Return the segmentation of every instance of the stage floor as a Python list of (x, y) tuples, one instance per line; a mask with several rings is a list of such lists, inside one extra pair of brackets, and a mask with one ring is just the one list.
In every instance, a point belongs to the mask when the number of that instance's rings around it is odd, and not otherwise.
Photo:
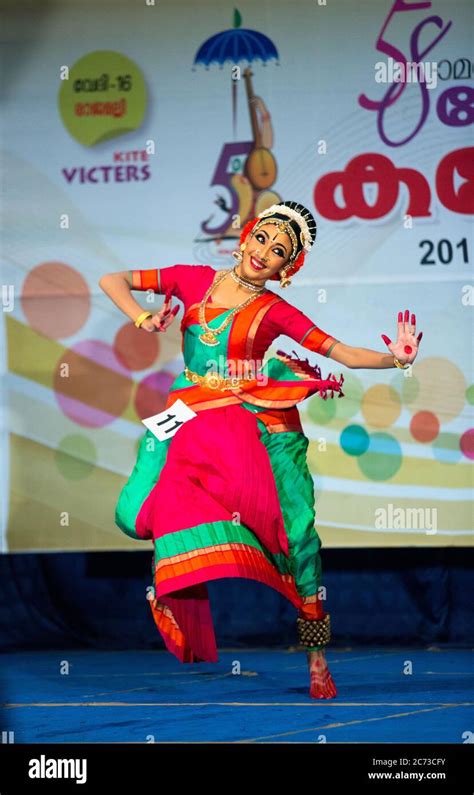
[(0, 701), (3, 707), (0, 728), (4, 742), (26, 743), (97, 742), (145, 743), (149, 742), (350, 743), (462, 743), (470, 740), (474, 724), (473, 696), (474, 674), (472, 649), (331, 649), (327, 654), (339, 697), (325, 702), (309, 699), (305, 655), (301, 651), (265, 649), (220, 649), (218, 663), (181, 664), (167, 651), (109, 651), (57, 650), (5, 653), (0, 656)]

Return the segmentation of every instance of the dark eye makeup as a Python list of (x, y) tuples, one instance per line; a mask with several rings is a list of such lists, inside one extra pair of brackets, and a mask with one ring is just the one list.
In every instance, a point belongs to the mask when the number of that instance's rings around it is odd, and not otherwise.
[[(282, 245), (276, 245), (274, 249), (273, 249), (277, 256), (282, 257), (280, 258), (285, 258), (286, 254), (286, 251), (280, 246)], [(262, 238), (262, 242), (265, 242), (266, 237), (264, 232), (258, 232), (256, 236), (257, 241), (258, 240), (260, 236)]]

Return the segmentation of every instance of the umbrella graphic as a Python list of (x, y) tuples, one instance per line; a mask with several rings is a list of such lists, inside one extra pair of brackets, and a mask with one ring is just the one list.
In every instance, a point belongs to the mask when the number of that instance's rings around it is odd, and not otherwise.
[[(236, 65), (242, 62), (250, 63), (260, 60), (265, 67), (267, 61), (276, 60), (278, 66), (278, 53), (272, 41), (265, 35), (253, 30), (241, 28), (242, 18), (238, 10), (234, 8), (234, 17), (233, 28), (218, 33), (206, 40), (199, 49), (194, 60), (194, 64), (204, 64), (207, 70), (211, 64), (215, 63), (219, 64), (221, 69), (225, 63), (229, 62)], [(233, 128), (235, 136), (237, 105), (237, 80), (232, 76), (232, 94)]]

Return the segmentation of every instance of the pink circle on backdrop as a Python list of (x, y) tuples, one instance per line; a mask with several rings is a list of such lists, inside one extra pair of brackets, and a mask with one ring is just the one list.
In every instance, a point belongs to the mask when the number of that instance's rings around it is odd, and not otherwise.
[(460, 439), (460, 448), (465, 457), (474, 460), (474, 428), (471, 428), (463, 433)]
[(72, 336), (83, 326), (89, 316), (90, 308), (90, 294), (88, 285), (83, 276), (75, 269), (65, 263), (57, 262), (47, 262), (32, 269), (27, 275), (23, 284), (20, 297), (22, 308), (30, 326), (49, 338), (56, 339)]
[[(130, 373), (118, 360), (111, 346), (100, 340), (84, 340), (63, 352), (53, 375), (55, 394), (59, 405), (65, 415), (77, 424), (86, 427), (103, 427), (122, 415), (129, 402), (133, 385)], [(61, 369), (66, 363), (69, 367), (69, 377), (61, 377)]]
[(142, 419), (152, 416), (164, 410), (168, 395), (169, 389), (176, 378), (176, 375), (165, 371), (160, 371), (146, 376), (138, 385), (135, 397), (135, 409), (139, 418)]

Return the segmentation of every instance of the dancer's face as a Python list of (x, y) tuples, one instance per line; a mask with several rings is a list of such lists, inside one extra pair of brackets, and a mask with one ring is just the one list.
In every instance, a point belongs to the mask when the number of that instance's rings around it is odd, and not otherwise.
[(289, 235), (285, 232), (280, 232), (275, 224), (266, 224), (261, 226), (254, 235), (251, 231), (246, 239), (246, 247), (243, 253), (243, 259), (237, 269), (239, 275), (257, 283), (263, 283), (274, 274), (279, 272), (287, 263), (292, 252), (292, 244)]

